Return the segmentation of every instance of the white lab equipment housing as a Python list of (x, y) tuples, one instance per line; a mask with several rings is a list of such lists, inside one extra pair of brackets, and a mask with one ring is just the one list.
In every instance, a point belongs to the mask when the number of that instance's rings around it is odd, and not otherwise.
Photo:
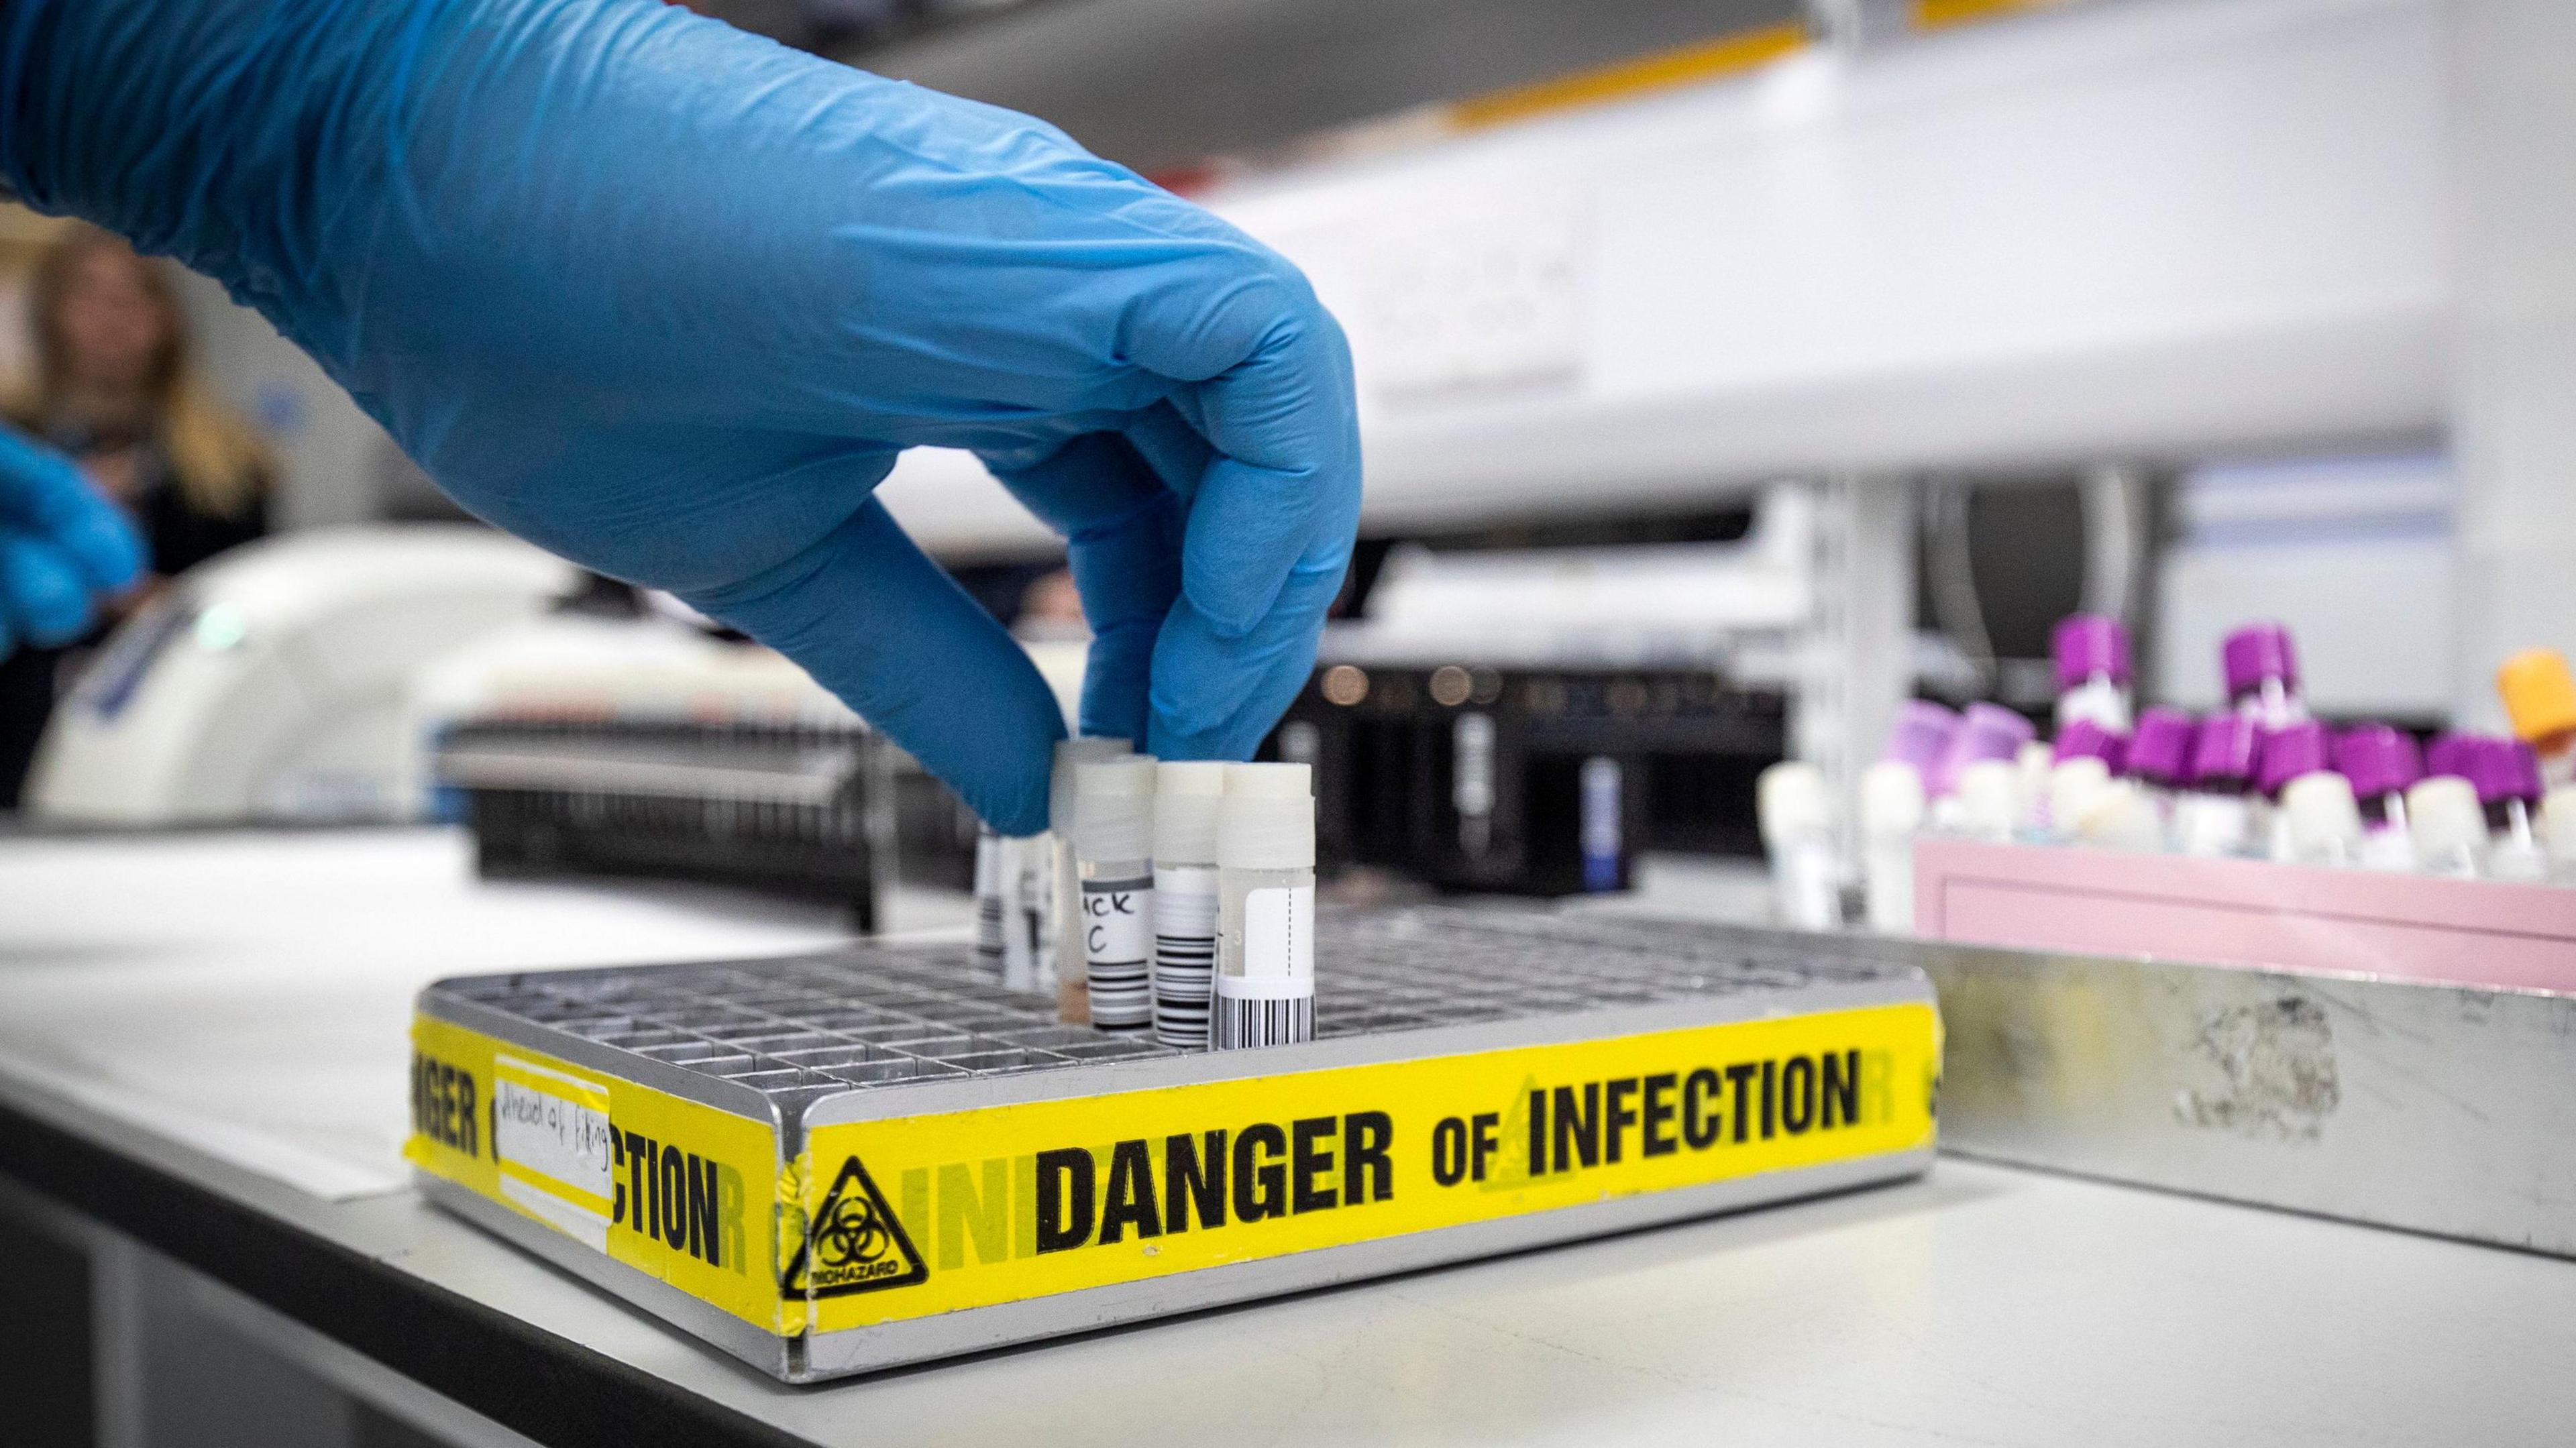
[(381, 525), (317, 530), (260, 541), (193, 569), (113, 635), (56, 713), (40, 745), (26, 794), (31, 813), (48, 821), (139, 826), (262, 820), (399, 819), (413, 813), (421, 743), (405, 706), (405, 688), (421, 665), (494, 629), (535, 615), (577, 581), (573, 566), (500, 534), (464, 525)]

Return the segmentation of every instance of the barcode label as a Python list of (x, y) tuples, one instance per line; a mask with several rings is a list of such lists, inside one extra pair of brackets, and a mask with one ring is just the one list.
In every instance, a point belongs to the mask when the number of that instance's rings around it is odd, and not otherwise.
[(1154, 1023), (1150, 975), (1155, 892), (1150, 876), (1116, 880), (1082, 880), (1079, 899), (1091, 1025), (1111, 1031), (1143, 1031)]
[(1209, 1044), (1209, 1018), (1216, 949), (1218, 907), (1213, 866), (1171, 866), (1156, 870), (1155, 941), (1153, 984), (1156, 1033), (1161, 1044), (1183, 1050), (1205, 1050)]
[(1004, 903), (1002, 885), (1002, 845), (1000, 839), (988, 830), (977, 836), (973, 881), (975, 905), (974, 952), (988, 962), (998, 966), (1004, 955)]
[(1301, 983), (1309, 988), (1296, 994), (1270, 994), (1264, 989), (1281, 983), (1274, 980), (1249, 982), (1255, 994), (1242, 991), (1247, 981), (1238, 977), (1218, 980), (1213, 1012), (1214, 1048), (1221, 1050), (1253, 1048), (1311, 1042), (1314, 1029), (1314, 1001), (1310, 978)]

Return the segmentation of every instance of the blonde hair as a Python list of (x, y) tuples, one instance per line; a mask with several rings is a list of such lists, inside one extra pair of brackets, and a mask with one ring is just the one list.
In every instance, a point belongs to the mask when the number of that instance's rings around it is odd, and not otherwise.
[(30, 306), (36, 366), (33, 388), (9, 410), (40, 426), (57, 415), (68, 386), (71, 361), (59, 317), (80, 261), (103, 251), (132, 260), (141, 284), (162, 317), (161, 339), (145, 381), (156, 440), (168, 456), (174, 481), (188, 501), (202, 512), (237, 518), (257, 501), (274, 471), (273, 453), (249, 425), (208, 391), (195, 371), (186, 317), (165, 264), (136, 255), (123, 240), (92, 226), (68, 227), (39, 259), (31, 277)]

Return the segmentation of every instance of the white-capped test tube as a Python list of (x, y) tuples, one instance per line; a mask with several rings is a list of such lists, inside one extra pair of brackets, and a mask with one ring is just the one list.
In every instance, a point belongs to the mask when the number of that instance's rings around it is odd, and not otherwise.
[(1840, 895), (1840, 869), (1834, 846), (1831, 809), (1821, 770), (1804, 761), (1785, 761), (1768, 766), (1757, 779), (1757, 825), (1769, 859), (1780, 920), (1792, 929), (1835, 930), (1843, 923)]
[(1151, 861), (1157, 763), (1148, 756), (1081, 762), (1075, 766), (1074, 843), (1078, 877), (1077, 903), (1091, 1025), (1106, 1032), (1144, 1032), (1153, 1025), (1151, 970), (1155, 892)]
[(1044, 850), (1047, 880), (1044, 927), (1039, 936), (1038, 971), (1042, 987), (1055, 990), (1060, 1020), (1074, 1024), (1088, 1023), (1089, 1002), (1083, 967), (1076, 856), (1071, 839), (1075, 793), (1074, 771), (1078, 764), (1121, 757), (1132, 753), (1131, 740), (1085, 737), (1056, 741), (1050, 780), (1049, 842)]
[(1219, 944), (1212, 1046), (1229, 1050), (1312, 1040), (1314, 1001), (1314, 813), (1310, 767), (1300, 764), (1240, 764), (1228, 766), (1218, 817)]
[(1228, 766), (1222, 763), (1162, 761), (1157, 767), (1152, 864), (1155, 888), (1153, 989), (1156, 1033), (1161, 1044), (1184, 1050), (1207, 1050), (1218, 935), (1218, 820)]
[(2302, 774), (2281, 787), (2279, 803), (2291, 862), (2315, 866), (2350, 867), (2363, 863), (2364, 824), (2350, 781), (2345, 775), (2326, 769)]
[(1913, 842), (1925, 819), (1926, 802), (1920, 774), (1911, 761), (1885, 758), (1869, 766), (1861, 776), (1859, 812), (1863, 847), (1865, 915), (1871, 930), (1901, 935), (1913, 930)]
[(1998, 844), (2012, 843), (2023, 830), (2023, 822), (2030, 812), (2026, 797), (2028, 786), (2024, 771), (2017, 761), (1985, 760), (1963, 767), (1957, 777), (1957, 806), (1954, 818), (1954, 833), (1963, 838)]

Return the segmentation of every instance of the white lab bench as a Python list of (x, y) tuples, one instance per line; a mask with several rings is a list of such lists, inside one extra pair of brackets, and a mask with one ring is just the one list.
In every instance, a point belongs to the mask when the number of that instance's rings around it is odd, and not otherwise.
[[(402, 1430), (460, 1443), (1065, 1444), (1671, 1443), (2038, 1444), (2565, 1442), (2576, 1419), (2576, 1263), (1946, 1157), (1926, 1180), (813, 1387), (783, 1387), (420, 1202), (398, 1165), (409, 993), (433, 976), (514, 967), (789, 953), (839, 938), (824, 913), (685, 889), (478, 883), (460, 836), (425, 829), (0, 840), (0, 1219), (78, 1244), (92, 1261), (102, 1445), (210, 1443), (217, 1402), (155, 1384), (176, 1312), (192, 1341), (220, 1331)], [(259, 1442), (380, 1442), (275, 1387), (264, 1405), (295, 1419)], [(957, 902), (907, 897), (893, 911), (896, 928), (952, 921)], [(224, 1358), (231, 1386), (268, 1380)]]

